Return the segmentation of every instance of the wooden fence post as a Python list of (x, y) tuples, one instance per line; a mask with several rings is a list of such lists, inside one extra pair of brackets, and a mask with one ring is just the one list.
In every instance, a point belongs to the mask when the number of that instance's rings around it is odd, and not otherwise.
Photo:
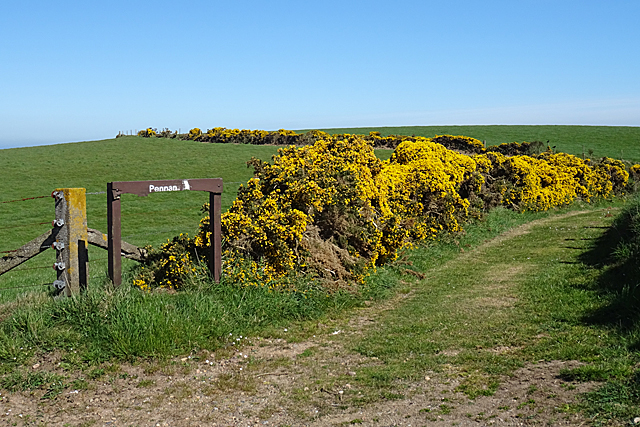
[(210, 192), (210, 208), (209, 212), (210, 216), (210, 262), (209, 269), (216, 283), (220, 282), (222, 267), (221, 255), (222, 251), (221, 246), (221, 193), (216, 193)]
[(113, 182), (107, 183), (107, 216), (108, 228), (107, 232), (108, 240), (108, 274), (110, 278), (115, 286), (120, 286), (122, 281), (121, 274), (121, 209), (120, 194), (116, 194), (118, 189), (113, 187)]
[[(108, 256), (108, 274), (114, 285), (118, 286), (122, 284), (121, 271), (121, 257), (123, 253), (123, 243), (121, 239), (121, 194), (135, 194), (139, 196), (147, 196), (152, 193), (159, 192), (190, 191), (205, 191), (210, 193), (210, 211), (211, 235), (210, 240), (211, 250), (210, 271), (215, 281), (219, 282), (221, 274), (221, 195), (223, 191), (223, 180), (219, 178), (210, 178), (206, 179), (157, 180), (149, 181), (120, 181), (107, 183), (107, 210), (108, 232), (107, 238)], [(140, 253), (140, 248), (135, 248)]]
[(82, 188), (64, 188), (55, 190), (55, 214), (54, 227), (58, 228), (57, 238), (54, 244), (56, 251), (56, 261), (55, 266), (57, 273), (57, 279), (66, 283), (62, 291), (67, 297), (77, 294), (82, 290), (86, 290), (88, 283), (88, 240), (86, 210), (86, 190)]

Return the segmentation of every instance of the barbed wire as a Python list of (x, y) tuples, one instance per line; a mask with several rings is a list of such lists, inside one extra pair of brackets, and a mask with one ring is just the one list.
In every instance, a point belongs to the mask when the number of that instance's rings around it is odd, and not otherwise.
[[(13, 200), (1, 201), (0, 200), (0, 204), (18, 202), (30, 200), (32, 200), (51, 197), (51, 195), (42, 195), (44, 196), (40, 196), (21, 198)], [(84, 194), (89, 195), (98, 195), (105, 194), (108, 192), (104, 191), (100, 191), (96, 192), (87, 192)], [(224, 184), (246, 184), (246, 182), (242, 181), (235, 181), (231, 182), (224, 182)]]
[(11, 270), (10, 271), (16, 272), (21, 271), (25, 271), (41, 269), (53, 269), (53, 265), (47, 265), (49, 266), (44, 266), (32, 267), (22, 268)]
[(108, 257), (101, 257), (103, 258), (98, 258), (89, 260), (88, 262), (92, 262), (104, 260), (108, 260)]
[(134, 234), (126, 236), (123, 236), (122, 239), (128, 239), (134, 237), (138, 237), (151, 235), (155, 235), (172, 232), (180, 230), (177, 228), (172, 228), (174, 229), (163, 230), (154, 232), (144, 233)]
[[(0, 251), (0, 253), (11, 253), (20, 251), (20, 249), (16, 249), (14, 250), (10, 250)], [(52, 246), (46, 245), (42, 245), (41, 247), (40, 245), (40, 250), (44, 250), (47, 249)]]
[[(0, 251), (0, 253), (11, 253), (20, 251), (23, 248), (18, 248), (20, 249), (10, 250)], [(51, 247), (50, 245), (41, 245), (40, 248), (41, 251), (47, 249)]]
[(28, 288), (46, 286), (51, 286), (54, 284), (52, 283), (44, 283), (46, 284), (30, 285), (19, 286), (7, 287), (0, 287), (0, 291), (3, 291), (15, 289)]
[(4, 201), (0, 202), (0, 204), (16, 202), (24, 201), (29, 200), (39, 199), (44, 198), (50, 198), (51, 196), (52, 195), (48, 195), (44, 196), (37, 196), (33, 197), (23, 198), (12, 200)]
[(24, 227), (30, 226), (37, 225), (51, 224), (51, 221), (46, 221), (48, 222), (40, 222), (32, 223), (17, 225), (6, 227), (0, 227), (0, 230), (10, 229)]
[(191, 206), (191, 207), (175, 209), (176, 208), (170, 209), (166, 209), (150, 211), (132, 213), (124, 212), (121, 215), (122, 217), (133, 216), (152, 214), (156, 213), (169, 212), (175, 212), (193, 210), (200, 210), (202, 206)]
[[(126, 211), (121, 213), (121, 217), (125, 218), (127, 217), (143, 215), (148, 215), (156, 213), (171, 212), (175, 212), (193, 210), (201, 210), (201, 205), (196, 206), (198, 207), (194, 206), (183, 208), (175, 209), (175, 208), (159, 210), (148, 211), (138, 212), (131, 213)], [(90, 216), (93, 218), (103, 218), (107, 216), (106, 213)]]

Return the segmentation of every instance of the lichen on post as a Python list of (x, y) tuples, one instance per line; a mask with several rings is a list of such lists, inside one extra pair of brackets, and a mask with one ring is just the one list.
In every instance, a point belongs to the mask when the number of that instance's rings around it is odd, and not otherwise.
[(56, 220), (53, 225), (59, 227), (56, 243), (56, 263), (57, 279), (66, 283), (62, 291), (67, 297), (77, 294), (82, 290), (86, 290), (88, 283), (88, 240), (86, 210), (86, 188), (61, 188), (56, 190), (55, 205)]

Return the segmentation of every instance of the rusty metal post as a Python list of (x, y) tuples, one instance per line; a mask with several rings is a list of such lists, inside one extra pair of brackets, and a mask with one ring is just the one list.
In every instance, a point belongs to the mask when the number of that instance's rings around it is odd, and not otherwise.
[(210, 233), (211, 231), (210, 238), (210, 271), (213, 276), (215, 282), (219, 283), (221, 275), (222, 260), (221, 259), (221, 194), (210, 192)]
[(56, 250), (56, 262), (54, 266), (57, 272), (57, 280), (64, 283), (63, 293), (67, 296), (77, 295), (81, 290), (86, 290), (88, 283), (88, 242), (86, 208), (86, 197), (84, 188), (65, 188), (54, 190), (56, 218), (53, 225), (57, 232), (56, 241), (52, 244)]
[(108, 240), (108, 273), (109, 277), (115, 286), (119, 286), (122, 280), (121, 273), (121, 205), (120, 196), (113, 187), (113, 183), (107, 183), (107, 202)]

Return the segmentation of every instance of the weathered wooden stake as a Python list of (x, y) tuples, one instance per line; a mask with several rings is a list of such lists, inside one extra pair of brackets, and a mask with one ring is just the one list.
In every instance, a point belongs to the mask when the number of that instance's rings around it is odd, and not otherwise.
[(84, 188), (63, 188), (55, 191), (55, 215), (54, 228), (58, 229), (56, 240), (54, 244), (56, 251), (56, 261), (55, 266), (57, 273), (57, 280), (66, 282), (62, 292), (68, 297), (87, 289), (88, 281), (88, 243), (86, 209), (86, 197)]
[(53, 243), (56, 239), (58, 230), (54, 228), (48, 231), (22, 246), (22, 247), (1, 257), (0, 260), (0, 275), (4, 274), (46, 250), (50, 248)]
[(107, 184), (107, 214), (108, 228), (107, 232), (108, 238), (108, 274), (115, 286), (119, 286), (122, 280), (121, 275), (121, 210), (120, 195), (114, 187), (112, 182)]

